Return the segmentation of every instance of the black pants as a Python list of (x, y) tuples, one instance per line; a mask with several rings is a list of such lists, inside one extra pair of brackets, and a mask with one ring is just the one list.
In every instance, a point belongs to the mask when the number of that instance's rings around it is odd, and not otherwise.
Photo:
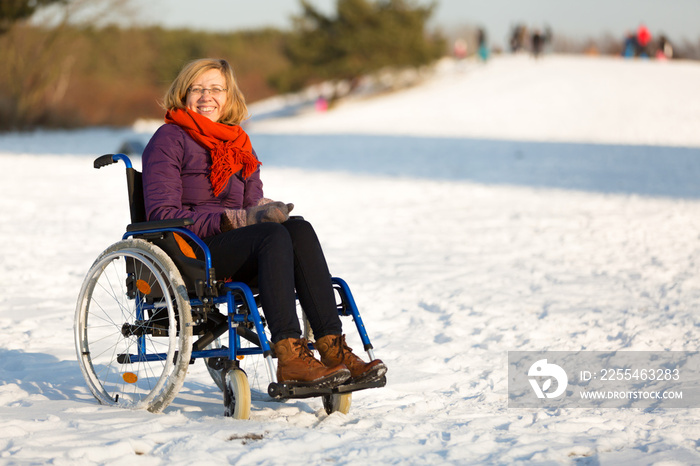
[(336, 307), (335, 297), (327, 264), (317, 236), (311, 224), (304, 220), (292, 219), (282, 224), (274, 223), (261, 223), (233, 230), (204, 239), (211, 252), (213, 265), (218, 278), (244, 282), (257, 282), (262, 306), (274, 343), (287, 338), (300, 338), (301, 331), (296, 312), (295, 290), (316, 338), (331, 334), (341, 334), (342, 330)]

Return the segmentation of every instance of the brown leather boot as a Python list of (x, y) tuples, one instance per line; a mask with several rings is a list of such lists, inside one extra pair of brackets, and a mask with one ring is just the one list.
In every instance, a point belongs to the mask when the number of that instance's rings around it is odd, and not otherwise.
[(352, 352), (352, 349), (346, 344), (345, 335), (326, 335), (316, 341), (315, 345), (321, 356), (321, 362), (327, 366), (334, 366), (338, 364), (345, 364), (350, 371), (351, 377), (348, 383), (352, 383), (369, 382), (377, 380), (387, 372), (387, 368), (381, 360), (377, 359), (366, 363)]
[(342, 363), (329, 366), (323, 364), (315, 358), (308, 346), (308, 341), (304, 339), (288, 338), (275, 343), (274, 349), (278, 359), (277, 374), (278, 382), (291, 385), (323, 388), (334, 387), (346, 381), (350, 376), (350, 372)]

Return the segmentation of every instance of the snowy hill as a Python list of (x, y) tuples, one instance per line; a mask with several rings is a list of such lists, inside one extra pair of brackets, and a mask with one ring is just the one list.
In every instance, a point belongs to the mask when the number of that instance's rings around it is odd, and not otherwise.
[(696, 62), (684, 61), (664, 62), (603, 57), (599, 58), (558, 56), (535, 60), (526, 55), (500, 57), (488, 63), (443, 61), (437, 68), (431, 81), (420, 87), (372, 100), (351, 102), (329, 113), (306, 114), (302, 118), (267, 120), (250, 125), (258, 132), (320, 134), (345, 133), (469, 138), (530, 141), (544, 141), (700, 147), (700, 93), (696, 90), (700, 77), (700, 65)]
[[(0, 322), (0, 464), (286, 464), (290, 461), (309, 464), (688, 464), (699, 463), (697, 409), (508, 409), (507, 354), (515, 350), (695, 351), (699, 348), (700, 258), (700, 64), (550, 56), (539, 61), (504, 55), (487, 64), (444, 62), (426, 84), (397, 93), (347, 102), (327, 113), (305, 113), (287, 119), (255, 119), (247, 126), (263, 165), (266, 196), (289, 202), (317, 228), (333, 273), (346, 279), (352, 288), (378, 355), (390, 366), (386, 388), (355, 393), (350, 414), (326, 415), (319, 399), (273, 403), (260, 386), (254, 387), (251, 421), (224, 419), (221, 396), (200, 361), (191, 367), (181, 394), (161, 416), (98, 406), (84, 383), (75, 358), (72, 329), (75, 300), (85, 273), (98, 253), (120, 238), (128, 219), (122, 168), (92, 169), (92, 157), (116, 150), (125, 138), (148, 138), (141, 130), (93, 130), (0, 135), (2, 207), (7, 219), (0, 226), (0, 272), (4, 281)], [(354, 337), (349, 345), (362, 348)]]

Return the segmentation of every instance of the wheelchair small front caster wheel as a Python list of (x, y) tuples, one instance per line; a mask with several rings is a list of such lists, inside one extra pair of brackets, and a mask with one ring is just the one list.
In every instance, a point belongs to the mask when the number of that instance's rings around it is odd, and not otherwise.
[(322, 397), (324, 408), (327, 414), (331, 414), (334, 412), (339, 412), (346, 414), (349, 412), (352, 400), (352, 393), (336, 393), (328, 395), (323, 395)]
[(225, 410), (223, 415), (237, 419), (247, 420), (250, 417), (251, 405), (251, 393), (247, 376), (243, 370), (237, 369), (231, 369), (226, 374), (225, 378), (224, 403)]

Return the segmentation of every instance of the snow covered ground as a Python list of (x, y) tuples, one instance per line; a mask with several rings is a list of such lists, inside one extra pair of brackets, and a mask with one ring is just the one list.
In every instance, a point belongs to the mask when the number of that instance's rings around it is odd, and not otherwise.
[(200, 361), (192, 367), (180, 396), (160, 415), (99, 406), (88, 392), (75, 359), (72, 331), (75, 300), (85, 273), (99, 252), (120, 238), (128, 219), (122, 167), (92, 170), (92, 158), (116, 150), (126, 138), (149, 138), (141, 129), (0, 134), (0, 201), (5, 220), (0, 223), (0, 274), (4, 284), (0, 299), (0, 464), (327, 464), (699, 464), (700, 434), (697, 409), (508, 409), (507, 353), (516, 350), (697, 350), (700, 346), (697, 311), (700, 307), (700, 63), (639, 61), (550, 56), (538, 61), (504, 55), (485, 65), (443, 63), (429, 81), (410, 90), (346, 103), (327, 113), (306, 113), (285, 119), (254, 119), (247, 126), (262, 162), (267, 196), (289, 202), (317, 227), (333, 273), (349, 281), (378, 354), (390, 367), (386, 388), (355, 393), (350, 413), (326, 415), (319, 399), (275, 402), (256, 389), (250, 421), (224, 419), (221, 397)]

